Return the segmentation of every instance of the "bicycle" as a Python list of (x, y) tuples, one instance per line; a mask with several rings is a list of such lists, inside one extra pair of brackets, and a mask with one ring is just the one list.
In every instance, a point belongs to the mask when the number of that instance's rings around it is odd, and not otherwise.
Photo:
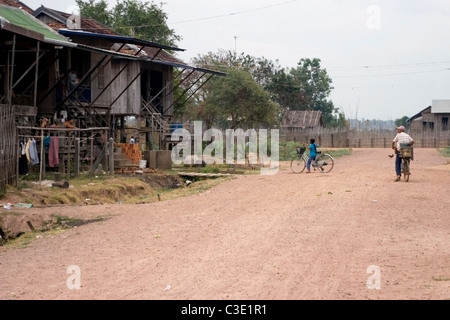
[[(329, 154), (319, 151), (317, 154), (316, 160), (311, 163), (312, 167), (322, 173), (328, 173), (333, 169), (334, 165), (334, 158)], [(307, 154), (305, 153), (306, 149), (305, 147), (297, 147), (297, 155), (291, 160), (290, 167), (292, 172), (297, 173), (302, 173), (305, 169), (307, 165), (307, 162), (309, 158)]]
[(411, 145), (409, 144), (401, 144), (401, 147), (399, 151), (401, 155), (399, 155), (402, 160), (401, 173), (402, 171), (405, 182), (408, 182), (411, 174), (410, 169), (410, 162), (413, 158), (413, 149)]

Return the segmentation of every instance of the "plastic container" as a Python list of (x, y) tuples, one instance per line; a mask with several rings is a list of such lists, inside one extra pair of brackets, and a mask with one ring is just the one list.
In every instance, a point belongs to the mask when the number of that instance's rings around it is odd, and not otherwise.
[(173, 132), (178, 129), (182, 129), (183, 128), (183, 124), (181, 123), (171, 123), (171, 132)]
[(147, 166), (147, 160), (139, 160), (139, 168), (141, 169), (145, 169)]

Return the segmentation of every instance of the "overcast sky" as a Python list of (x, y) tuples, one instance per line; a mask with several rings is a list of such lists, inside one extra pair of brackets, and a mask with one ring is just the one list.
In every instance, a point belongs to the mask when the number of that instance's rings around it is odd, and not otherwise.
[[(161, 0), (154, 3), (164, 2), (163, 9), (168, 15), (168, 26), (184, 39), (177, 46), (185, 50), (177, 56), (187, 62), (193, 57), (222, 49), (231, 50), (276, 61), (283, 67), (294, 68), (301, 58), (319, 58), (333, 81), (334, 88), (330, 97), (334, 104), (347, 118), (393, 120), (406, 116), (413, 116), (429, 106), (434, 99), (450, 99), (450, 0), (383, 0), (379, 1), (353, 0), (177, 0)], [(76, 11), (75, 0), (22, 0), (34, 10), (43, 4), (47, 7), (66, 12)], [(112, 7), (117, 0), (108, 0)]]

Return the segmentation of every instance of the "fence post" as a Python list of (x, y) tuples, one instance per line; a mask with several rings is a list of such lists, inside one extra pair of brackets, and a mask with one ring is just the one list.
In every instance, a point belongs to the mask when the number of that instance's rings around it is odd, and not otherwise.
[(75, 171), (75, 175), (77, 178), (80, 174), (80, 138), (76, 138), (75, 141), (75, 148), (74, 161)]
[(112, 175), (114, 174), (114, 139), (111, 137), (109, 140), (109, 174)]
[(334, 134), (331, 134), (331, 147), (334, 148)]

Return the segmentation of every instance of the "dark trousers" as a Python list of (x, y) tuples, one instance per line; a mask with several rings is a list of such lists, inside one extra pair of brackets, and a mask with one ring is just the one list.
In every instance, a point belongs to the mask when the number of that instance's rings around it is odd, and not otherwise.
[(396, 151), (396, 155), (395, 168), (397, 176), (401, 176), (401, 170), (402, 162), (402, 158), (400, 158), (400, 152), (398, 151)]

